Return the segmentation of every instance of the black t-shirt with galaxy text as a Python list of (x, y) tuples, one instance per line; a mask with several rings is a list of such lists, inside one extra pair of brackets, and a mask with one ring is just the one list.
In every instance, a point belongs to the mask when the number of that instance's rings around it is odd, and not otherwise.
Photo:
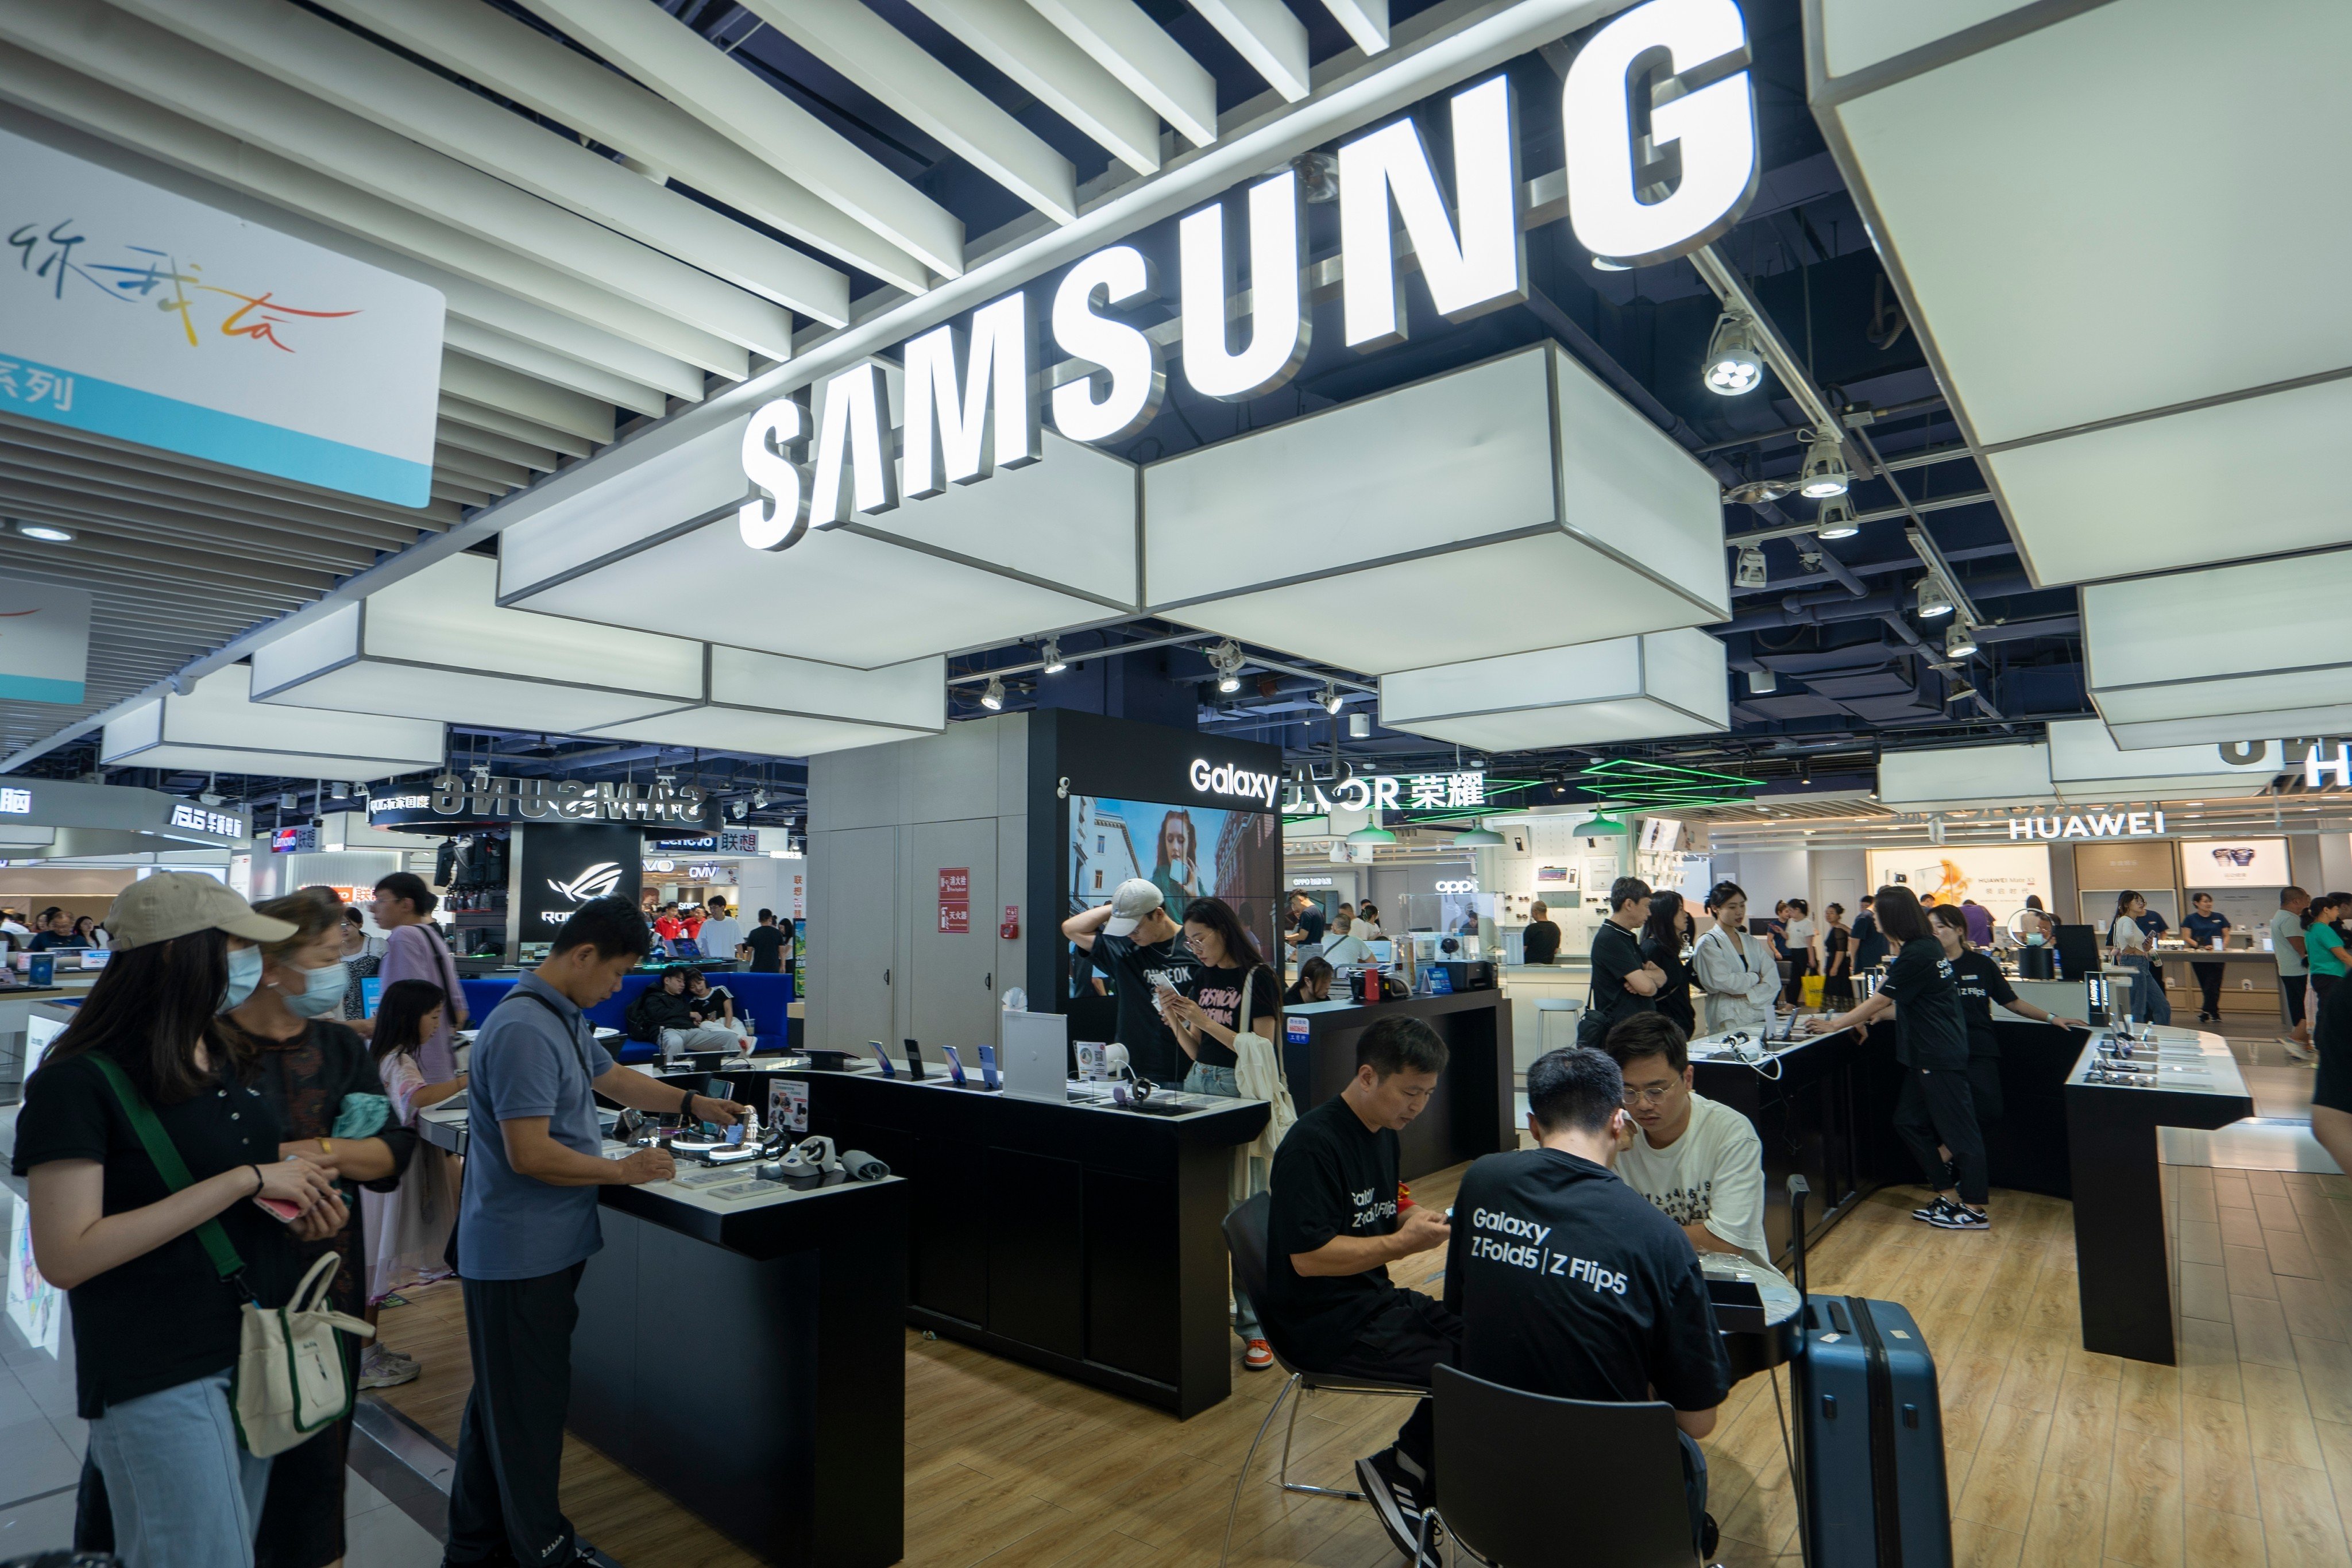
[(2000, 1058), (2000, 1052), (1990, 1010), (1995, 1002), (2006, 1006), (2019, 1000), (2016, 994), (1996, 962), (1982, 952), (1968, 951), (1952, 962), (1956, 984), (1969, 1031), (1969, 1055), (1972, 1058)]
[(1934, 1070), (1964, 1071), (1970, 1050), (1952, 962), (1944, 955), (1940, 943), (1929, 936), (1906, 942), (1890, 965), (1881, 990), (1896, 1003), (1896, 1060), (1906, 1067)]
[(1609, 1169), (1561, 1151), (1539, 1148), (1481, 1157), (1465, 1175), (1454, 1206), (1444, 1300), (1465, 1320), (1461, 1368), (1474, 1376), (1545, 1395), (1594, 1401), (1639, 1402), (1656, 1397), (1683, 1411), (1712, 1410), (1724, 1400), (1732, 1380), (1696, 1255), (1677, 1225)]
[(1129, 937), (1097, 935), (1092, 952), (1097, 970), (1112, 976), (1117, 1005), (1118, 1042), (1127, 1047), (1133, 1073), (1160, 1082), (1180, 1083), (1191, 1065), (1156, 1004), (1156, 988), (1163, 984), (1188, 995), (1200, 965), (1179, 933), (1161, 942), (1141, 945)]
[(1341, 1356), (1388, 1294), (1396, 1289), (1383, 1266), (1347, 1276), (1302, 1276), (1291, 1266), (1292, 1255), (1314, 1252), (1336, 1237), (1384, 1237), (1398, 1229), (1400, 1142), (1396, 1131), (1369, 1129), (1342, 1096), (1336, 1096), (1301, 1116), (1279, 1144), (1271, 1170), (1266, 1300), (1258, 1303), (1268, 1335), (1287, 1358), (1310, 1370), (1328, 1365)]

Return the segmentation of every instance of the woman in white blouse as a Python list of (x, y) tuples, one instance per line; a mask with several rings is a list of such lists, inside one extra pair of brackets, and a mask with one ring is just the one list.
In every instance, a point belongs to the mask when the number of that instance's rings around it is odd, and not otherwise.
[(1706, 998), (1706, 1028), (1710, 1033), (1759, 1028), (1772, 1020), (1782, 979), (1768, 942), (1746, 932), (1747, 895), (1738, 885), (1726, 881), (1717, 883), (1708, 893), (1705, 908), (1715, 922), (1700, 935), (1694, 948), (1690, 968)]
[(2133, 889), (2120, 892), (2108, 935), (2114, 961), (2134, 971), (2137, 997), (2130, 1009), (2131, 1015), (2150, 1025), (2168, 1025), (2171, 1022), (2168, 1001), (2155, 972), (2148, 937), (2137, 921), (2147, 906), (2144, 897)]

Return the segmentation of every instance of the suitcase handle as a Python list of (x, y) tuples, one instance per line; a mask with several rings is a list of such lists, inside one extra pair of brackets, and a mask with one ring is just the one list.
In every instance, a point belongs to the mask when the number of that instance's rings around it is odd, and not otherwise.
[(1790, 1216), (1790, 1244), (1793, 1249), (1794, 1281), (1801, 1296), (1800, 1331), (1801, 1335), (1804, 1301), (1807, 1293), (1806, 1276), (1804, 1210), (1810, 1186), (1804, 1176), (1799, 1173), (1791, 1173), (1787, 1180)]

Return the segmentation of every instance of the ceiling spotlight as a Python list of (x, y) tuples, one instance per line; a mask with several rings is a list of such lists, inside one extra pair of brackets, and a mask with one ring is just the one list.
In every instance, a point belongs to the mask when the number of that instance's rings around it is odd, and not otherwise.
[(1948, 657), (1956, 659), (1969, 657), (1978, 651), (1979, 645), (1972, 626), (1964, 619), (1959, 619), (1947, 631), (1944, 646)]
[(1793, 479), (1753, 479), (1725, 490), (1722, 499), (1727, 503), (1759, 505), (1775, 501), (1793, 492), (1795, 488)]
[(1703, 366), (1703, 380), (1708, 390), (1720, 395), (1731, 396), (1748, 393), (1760, 384), (1763, 364), (1755, 322), (1742, 311), (1726, 311), (1715, 325)]
[(1620, 272), (1628, 271), (1633, 268), (1625, 265), (1596, 255), (1591, 258), (1590, 265), (1593, 269), (1607, 272)]
[(1318, 694), (1317, 700), (1327, 712), (1335, 716), (1340, 712), (1343, 705), (1343, 699), (1333, 682), (1327, 682)]
[(1816, 536), (1824, 541), (1852, 537), (1860, 531), (1850, 500), (1841, 494), (1824, 500), (1816, 513)]
[(1748, 689), (1752, 695), (1768, 695), (1777, 691), (1777, 674), (1771, 670), (1759, 668), (1747, 672)]
[(331, 793), (333, 799), (341, 800), (347, 799), (350, 794), (350, 789), (347, 783), (338, 782), (331, 784)]
[(1003, 710), (1004, 703), (1004, 688), (1000, 678), (991, 677), (981, 697), (981, 703), (984, 709), (993, 711)]
[(16, 530), (24, 537), (43, 542), (70, 542), (77, 537), (72, 531), (53, 525), (18, 521)]
[(1834, 433), (1818, 434), (1809, 446), (1798, 485), (1799, 492), (1806, 498), (1819, 500), (1844, 494), (1849, 488), (1851, 474)]
[(1056, 638), (1048, 638), (1044, 646), (1041, 656), (1045, 673), (1049, 675), (1063, 672), (1067, 667), (1067, 662), (1064, 658)]
[(1764, 588), (1768, 583), (1768, 570), (1765, 557), (1760, 547), (1751, 545), (1742, 548), (1738, 555), (1736, 572), (1736, 586), (1742, 588)]
[(1220, 692), (1229, 694), (1238, 691), (1241, 684), (1240, 671), (1244, 659), (1240, 649), (1231, 639), (1225, 639), (1206, 649), (1206, 655), (1217, 677), (1217, 689)]
[(748, 805), (743, 799), (736, 799), (730, 805), (730, 815), (738, 821), (743, 820), (748, 811)]
[(1916, 596), (1916, 613), (1921, 619), (1931, 619), (1954, 613), (1955, 606), (1952, 596), (1945, 589), (1937, 574), (1931, 573), (1918, 583)]
[(1357, 712), (1349, 715), (1349, 732), (1351, 739), (1363, 740), (1370, 737), (1372, 727), (1372, 715), (1367, 712)]

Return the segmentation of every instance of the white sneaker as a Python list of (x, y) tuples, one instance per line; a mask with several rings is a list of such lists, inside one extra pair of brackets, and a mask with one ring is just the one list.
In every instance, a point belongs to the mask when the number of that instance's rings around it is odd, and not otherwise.
[(415, 1381), (421, 1374), (421, 1367), (413, 1361), (399, 1360), (371, 1349), (363, 1357), (356, 1386), (362, 1390), (392, 1387)]
[(2302, 1063), (2316, 1061), (2316, 1052), (2288, 1037), (2279, 1037), (2279, 1042), (2291, 1060)]

